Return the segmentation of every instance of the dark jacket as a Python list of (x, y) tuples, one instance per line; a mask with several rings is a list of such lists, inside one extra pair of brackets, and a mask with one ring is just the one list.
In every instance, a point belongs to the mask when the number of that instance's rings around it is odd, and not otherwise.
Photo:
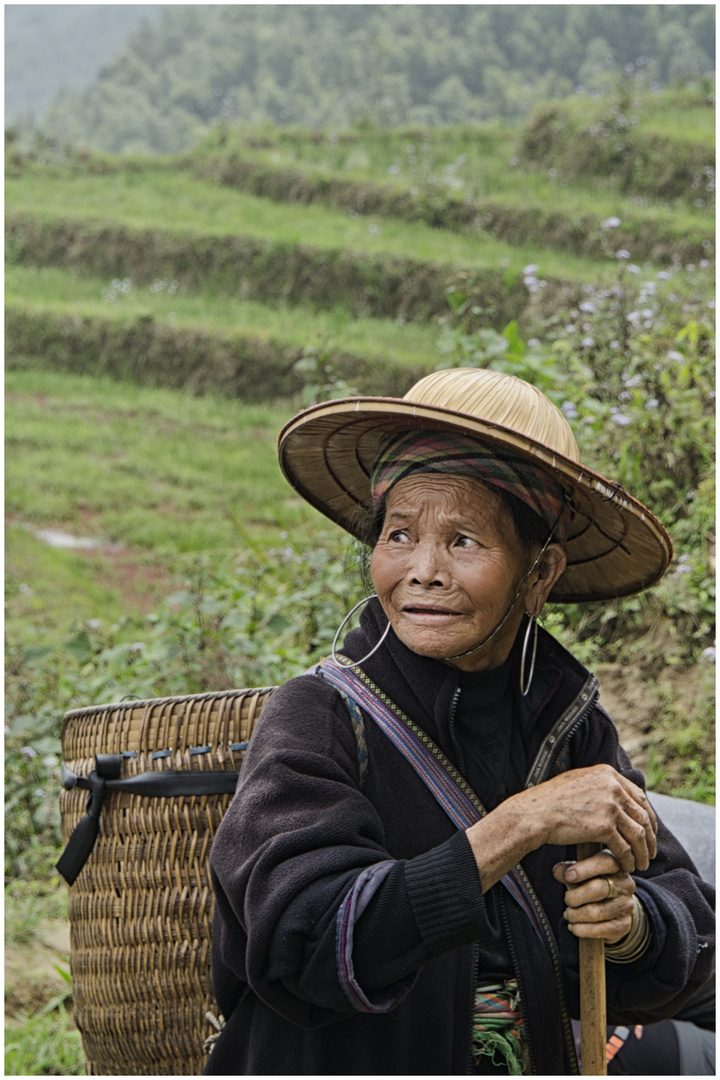
[[(520, 981), (534, 1073), (555, 1074), (577, 1071), (565, 1020), (579, 1015), (577, 943), (562, 919), (564, 890), (550, 874), (555, 862), (576, 856), (573, 849), (545, 846), (527, 856), (522, 863), (541, 899), (559, 947), (559, 971), (523, 913), (499, 883), (483, 897), (471, 849), (411, 767), (368, 716), (365, 720), (369, 767), (364, 787), (360, 786), (357, 744), (341, 695), (314, 675), (295, 678), (277, 690), (264, 710), (250, 744), (235, 797), (218, 831), (210, 858), (217, 901), (213, 943), (213, 988), (227, 1024), (205, 1067), (208, 1074), (455, 1074), (469, 1071), (470, 1018), (479, 953), (504, 936)], [(606, 965), (610, 1023), (647, 1023), (670, 1016), (710, 973), (714, 946), (711, 887), (701, 880), (686, 852), (661, 824), (657, 856), (648, 871), (636, 875), (638, 891), (652, 924), (652, 947), (637, 963)], [(457, 669), (412, 653), (392, 634), (362, 668), (461, 768), (462, 749), (453, 738), (451, 721), (459, 678)], [(557, 718), (570, 709), (588, 683), (588, 672), (546, 633), (541, 633), (533, 688), (520, 707), (526, 758), (532, 761)], [(547, 755), (541, 779), (565, 768), (607, 762), (639, 784), (643, 777), (633, 770), (607, 714), (593, 701), (579, 714), (569, 740)], [(385, 618), (374, 601), (343, 649), (352, 660), (364, 656), (377, 640)], [(378, 931), (377, 911), (382, 911), (386, 933)], [(394, 900), (383, 908), (383, 891)]]

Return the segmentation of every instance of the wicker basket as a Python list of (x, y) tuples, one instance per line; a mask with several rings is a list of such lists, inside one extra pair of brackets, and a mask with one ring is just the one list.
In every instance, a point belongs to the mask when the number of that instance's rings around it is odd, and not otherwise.
[[(89, 1075), (198, 1075), (207, 1059), (202, 1044), (216, 1031), (206, 1013), (218, 1016), (210, 981), (211, 926), (214, 902), (208, 860), (212, 840), (232, 796), (228, 794), (153, 797), (114, 791), (106, 794), (93, 850), (69, 892), (72, 978), (75, 1020), (81, 1033)], [(273, 688), (264, 688), (108, 705), (71, 711), (65, 715), (62, 733), (63, 763), (77, 776), (88, 777), (96, 767), (96, 754), (121, 755), (121, 778), (167, 770), (239, 771), (251, 731)], [(65, 843), (86, 811), (87, 792), (76, 787), (61, 793), (61, 821)]]

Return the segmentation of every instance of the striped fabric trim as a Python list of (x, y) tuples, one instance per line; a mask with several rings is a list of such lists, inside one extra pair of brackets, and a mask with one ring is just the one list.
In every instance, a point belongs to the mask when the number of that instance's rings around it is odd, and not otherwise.
[(516, 978), (482, 985), (476, 988), (474, 1006), (472, 1034), (472, 1052), (475, 1063), (479, 1064), (482, 1058), (489, 1058), (494, 1066), (506, 1069), (508, 1075), (520, 1075), (530, 1071), (523, 1013), (520, 1007), (520, 994)]
[[(319, 665), (321, 675), (337, 689), (354, 698), (372, 717), (381, 729), (410, 763), (455, 825), (459, 828), (466, 829), (486, 815), (486, 811), (470, 787), (431, 739), (394, 705), (390, 708), (389, 699), (364, 676), (327, 661)], [(548, 926), (544, 924), (530, 895), (528, 879), (521, 867), (517, 866), (504, 875), (501, 882), (529, 919), (540, 940), (546, 943)]]
[(416, 972), (392, 987), (377, 993), (372, 1000), (364, 993), (355, 976), (352, 955), (354, 940), (354, 927), (373, 896), (395, 864), (394, 860), (386, 860), (367, 867), (359, 874), (339, 908), (336, 920), (336, 961), (339, 980), (345, 994), (355, 1011), (378, 1014), (386, 1013), (396, 1006), (410, 990), (417, 978)]
[(387, 440), (381, 447), (371, 473), (371, 493), (375, 504), (400, 480), (418, 473), (465, 476), (497, 487), (528, 505), (550, 528), (556, 525), (558, 538), (564, 538), (571, 513), (566, 504), (566, 492), (547, 470), (496, 447), (490, 447), (471, 437), (438, 430), (421, 430), (402, 433)]

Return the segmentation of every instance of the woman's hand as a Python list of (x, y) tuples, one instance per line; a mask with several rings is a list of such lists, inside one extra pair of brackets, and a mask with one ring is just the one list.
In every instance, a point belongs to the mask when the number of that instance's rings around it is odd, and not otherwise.
[[(586, 842), (598, 842), (614, 856), (618, 869), (626, 875), (637, 869), (646, 870), (656, 853), (657, 819), (643, 790), (608, 765), (597, 765), (568, 771), (550, 780), (512, 796), (466, 832), (474, 852), (484, 892), (528, 853), (546, 844), (565, 846)], [(602, 902), (602, 894), (595, 897)]]
[(608, 851), (601, 851), (586, 859), (574, 863), (560, 862), (553, 867), (553, 875), (558, 882), (567, 885), (565, 896), (566, 908), (564, 916), (572, 933), (578, 937), (589, 938), (600, 938), (610, 945), (629, 934), (634, 906), (633, 897), (636, 887), (633, 878), (621, 869), (616, 859)]
[(513, 798), (523, 800), (525, 812), (534, 819), (535, 846), (545, 844), (566, 845), (584, 842), (598, 842), (615, 856), (620, 869), (628, 873), (647, 869), (656, 852), (657, 819), (644, 791), (609, 765), (598, 765), (568, 771), (542, 784), (522, 792)]

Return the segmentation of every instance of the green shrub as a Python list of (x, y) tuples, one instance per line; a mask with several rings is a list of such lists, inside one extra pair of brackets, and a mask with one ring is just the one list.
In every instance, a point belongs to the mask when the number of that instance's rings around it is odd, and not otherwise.
[(620, 92), (594, 102), (551, 103), (540, 107), (523, 130), (520, 142), (520, 157), (527, 164), (553, 169), (567, 177), (612, 177), (621, 193), (681, 200), (711, 208), (714, 202), (715, 162), (712, 138), (697, 141), (685, 135), (682, 116), (678, 117), (677, 128), (672, 133), (644, 128), (641, 121), (648, 105), (629, 88), (621, 87)]

